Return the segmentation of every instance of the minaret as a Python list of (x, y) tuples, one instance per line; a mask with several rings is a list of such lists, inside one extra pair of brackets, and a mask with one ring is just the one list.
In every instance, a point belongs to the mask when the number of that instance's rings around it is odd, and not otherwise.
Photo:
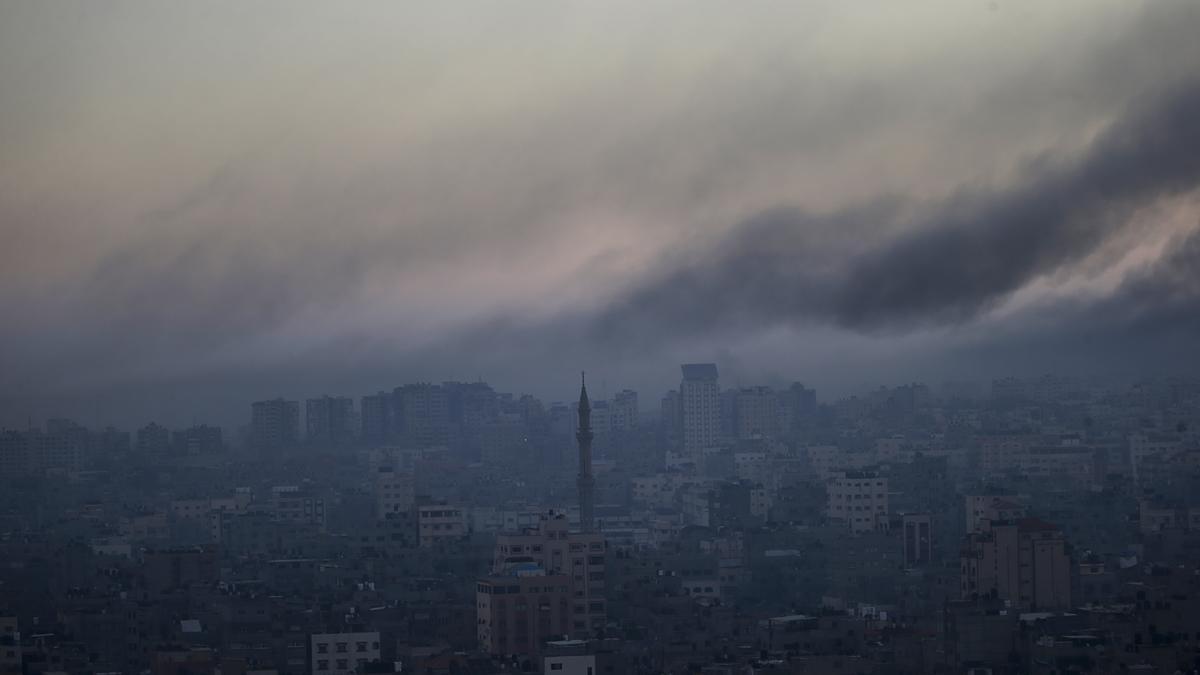
[(581, 531), (590, 532), (594, 529), (594, 478), (592, 474), (592, 460), (591, 445), (593, 438), (590, 422), (590, 405), (586, 389), (585, 375), (581, 373), (581, 390), (578, 408), (578, 430), (576, 434), (579, 448), (579, 471), (577, 481), (579, 496)]

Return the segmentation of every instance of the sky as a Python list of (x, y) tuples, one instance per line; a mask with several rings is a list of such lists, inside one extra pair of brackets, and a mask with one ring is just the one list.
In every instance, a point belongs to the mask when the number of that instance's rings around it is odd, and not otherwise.
[(760, 2), (412, 2), (220, 1), (194, 3), (9, 0), (0, 5), (0, 399), (0, 426), (64, 414), (89, 424), (245, 424), (250, 400), (369, 393), (410, 381), (487, 380), (499, 389), (565, 401), (585, 369), (598, 395), (635, 387), (648, 410), (679, 379), (678, 363), (714, 360), (726, 386), (807, 382), (826, 398), (908, 381), (981, 380), (1008, 374), (1172, 375), (1200, 370), (1200, 4), (1187, 0)]

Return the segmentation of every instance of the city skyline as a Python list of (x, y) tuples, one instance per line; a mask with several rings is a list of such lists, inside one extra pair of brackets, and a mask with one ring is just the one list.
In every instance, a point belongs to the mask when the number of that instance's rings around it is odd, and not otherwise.
[(765, 0), (748, 4), (718, 0), (357, 0), (0, 0), (0, 675), (673, 675), (1104, 675), (1200, 673), (1200, 151), (1200, 0)]
[(0, 327), (2, 424), (53, 414), (126, 420), (131, 415), (228, 419), (244, 398), (368, 392), (395, 382), (487, 379), (550, 400), (567, 397), (569, 374), (581, 369), (647, 393), (672, 386), (671, 362), (714, 361), (745, 382), (802, 381), (838, 395), (909, 380), (977, 379), (1048, 372), (1129, 376), (1195, 372), (1189, 353), (1197, 336), (1197, 136), (1200, 9), (1190, 2), (1126, 2), (877, 4), (851, 9), (835, 3), (804, 3), (752, 11), (714, 3), (541, 7), (363, 6), (350, 11), (314, 3), (178, 6), (119, 1), (99, 6), (16, 2), (0, 9), (0, 86), (11, 105), (0, 126), (7, 153), (0, 169), (0, 311), (13, 318)]

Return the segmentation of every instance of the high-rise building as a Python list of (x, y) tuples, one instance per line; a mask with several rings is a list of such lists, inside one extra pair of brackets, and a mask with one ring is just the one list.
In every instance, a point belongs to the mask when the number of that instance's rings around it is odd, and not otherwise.
[(221, 428), (207, 425), (195, 425), (187, 429), (172, 432), (172, 444), (174, 452), (181, 455), (198, 455), (222, 452), (224, 445)]
[(24, 475), (30, 470), (30, 435), (13, 430), (0, 430), (0, 477), (12, 477)]
[(299, 434), (299, 401), (291, 401), (280, 398), (252, 403), (252, 419), (251, 423), (252, 443), (256, 449), (264, 450), (284, 448), (296, 444)]
[(1071, 566), (1064, 535), (1058, 527), (1036, 518), (1019, 518), (1014, 520), (984, 520), (980, 531), (967, 534), (961, 554), (961, 596), (964, 600), (993, 597), (1011, 602), (1022, 609), (1033, 610), (1065, 609), (1071, 607)]
[(405, 442), (419, 448), (446, 446), (449, 441), (449, 407), (445, 389), (441, 386), (428, 383), (418, 383), (405, 385), (394, 390), (395, 413), (393, 419), (398, 422), (400, 435)]
[(661, 422), (668, 446), (677, 447), (682, 437), (682, 402), (678, 391), (672, 390), (666, 393), (661, 400)]
[(360, 408), (361, 416), (361, 436), (364, 441), (370, 443), (381, 443), (390, 439), (393, 432), (393, 421), (394, 399), (393, 394), (385, 392), (378, 392), (377, 394), (362, 396)]
[(568, 633), (571, 625), (569, 580), (566, 574), (550, 574), (534, 565), (529, 564), (526, 568), (490, 575), (479, 580), (477, 584), (477, 635), (480, 646), (485, 652), (497, 656), (517, 655), (532, 656), (539, 654), (547, 642)]
[(607, 615), (605, 587), (606, 545), (604, 536), (597, 532), (570, 532), (566, 516), (553, 514), (542, 519), (537, 527), (524, 529), (521, 533), (504, 533), (497, 535), (492, 574), (511, 574), (531, 564), (547, 575), (563, 575), (567, 576), (572, 619), (568, 631), (572, 638), (588, 637), (604, 627)]
[(118, 430), (109, 426), (100, 431), (88, 434), (88, 452), (90, 456), (101, 458), (110, 458), (116, 456), (123, 456), (129, 453), (132, 444), (130, 432)]
[(306, 400), (306, 421), (307, 439), (311, 442), (342, 443), (350, 441), (354, 434), (354, 415), (353, 400), (348, 397), (321, 396), (323, 397)]
[(778, 402), (775, 392), (769, 387), (759, 386), (739, 389), (736, 393), (734, 403), (735, 434), (738, 439), (748, 439), (758, 437), (774, 437), (777, 431), (778, 413)]
[(143, 455), (158, 456), (165, 455), (170, 452), (170, 433), (168, 429), (156, 423), (152, 422), (137, 431), (136, 435), (137, 451)]
[(638, 399), (637, 392), (627, 389), (615, 394), (610, 405), (610, 417), (609, 421), (610, 429), (614, 432), (627, 432), (638, 428), (639, 416)]
[(719, 445), (720, 433), (720, 413), (718, 373), (716, 364), (684, 364), (681, 368), (683, 377), (680, 387), (682, 433), (682, 445), (684, 454), (695, 457)]
[(927, 564), (932, 561), (932, 516), (926, 512), (918, 514), (905, 514), (902, 519), (905, 567), (912, 568)]
[(581, 526), (584, 533), (592, 531), (594, 524), (594, 478), (592, 474), (592, 447), (593, 435), (590, 422), (591, 409), (586, 389), (586, 383), (581, 374), (581, 389), (578, 407), (578, 429), (576, 436), (579, 448), (579, 467), (577, 483), (579, 497), (580, 517)]

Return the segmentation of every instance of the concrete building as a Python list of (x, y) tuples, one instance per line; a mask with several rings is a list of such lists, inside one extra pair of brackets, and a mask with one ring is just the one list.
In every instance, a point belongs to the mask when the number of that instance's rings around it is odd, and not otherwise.
[(325, 499), (308, 489), (297, 486), (274, 486), (272, 490), (270, 502), (268, 506), (272, 519), (277, 521), (298, 524), (315, 525), (319, 530), (324, 530), (326, 523)]
[(684, 364), (681, 368), (683, 377), (680, 387), (682, 438), (683, 454), (696, 457), (720, 445), (720, 395), (717, 366), (713, 364)]
[(380, 632), (357, 632), (353, 633), (324, 633), (311, 635), (311, 675), (339, 675), (364, 672), (366, 665), (380, 661), (381, 654)]
[(989, 521), (1015, 520), (1027, 516), (1023, 505), (1015, 501), (1010, 497), (995, 495), (969, 495), (965, 497), (966, 525), (966, 533), (980, 532)]
[(905, 514), (902, 519), (902, 533), (904, 545), (904, 559), (906, 568), (912, 569), (932, 562), (932, 516), (926, 512), (919, 514)]
[(394, 409), (393, 418), (397, 423), (399, 433), (405, 442), (417, 448), (425, 448), (445, 446), (449, 443), (450, 428), (449, 423), (449, 404), (446, 392), (442, 386), (428, 383), (418, 383), (401, 386), (394, 390)]
[(888, 517), (889, 509), (888, 479), (874, 471), (843, 471), (835, 474), (827, 483), (827, 515), (833, 522), (841, 524), (852, 533), (887, 530), (889, 521)]
[(596, 675), (628, 672), (627, 664), (618, 650), (607, 645), (602, 641), (566, 640), (559, 640), (546, 643), (541, 672), (547, 675)]
[(195, 585), (205, 585), (215, 583), (219, 577), (219, 568), (216, 550), (210, 547), (194, 547), (190, 548), (148, 550), (143, 553), (143, 571), (146, 590), (152, 597), (179, 590), (185, 590)]
[(1067, 484), (1085, 487), (1092, 485), (1104, 477), (1101, 468), (1103, 464), (1098, 458), (1098, 451), (1090, 447), (1075, 445), (1033, 446), (1020, 456), (1017, 466), (1018, 471), (1027, 477), (1048, 480), (1061, 481)]
[(418, 507), (418, 529), (419, 545), (424, 548), (434, 547), (440, 543), (460, 540), (467, 535), (467, 519), (462, 508), (441, 503), (439, 504), (423, 504)]
[(172, 432), (172, 446), (175, 454), (190, 456), (218, 453), (224, 451), (224, 442), (221, 427), (206, 425), (195, 425), (183, 430)]
[(414, 484), (412, 474), (406, 471), (397, 471), (390, 466), (380, 466), (375, 472), (373, 486), (375, 501), (375, 514), (377, 519), (385, 519), (394, 514), (410, 511), (415, 501)]
[(734, 396), (734, 432), (738, 439), (746, 439), (762, 437), (770, 438), (777, 435), (778, 411), (778, 399), (771, 387), (759, 386), (739, 389)]
[(569, 632), (571, 620), (570, 583), (566, 574), (549, 574), (534, 563), (505, 574), (495, 574), (478, 580), (476, 593), (478, 642), (483, 650), (495, 656), (515, 655), (520, 656), (535, 656), (541, 653), (547, 641), (560, 639)]
[(666, 440), (669, 447), (677, 447), (682, 438), (682, 402), (679, 392), (673, 390), (667, 392), (661, 400), (661, 423)]
[(572, 637), (585, 637), (604, 627), (607, 614), (605, 597), (606, 543), (603, 535), (596, 532), (569, 532), (567, 517), (561, 514), (551, 514), (541, 520), (536, 528), (530, 528), (518, 533), (504, 533), (497, 535), (492, 572), (496, 574), (506, 574), (524, 565), (535, 564), (549, 574), (565, 574), (568, 579), (571, 606), (569, 632)]
[(47, 420), (45, 431), (32, 431), (29, 435), (28, 469), (33, 472), (40, 472), (48, 470), (58, 470), (70, 472), (76, 472), (83, 469), (87, 438), (86, 429), (68, 420)]
[(1065, 537), (1058, 527), (1035, 518), (1022, 518), (1017, 520), (985, 521), (980, 531), (967, 535), (961, 554), (961, 596), (963, 600), (978, 598), (994, 598), (1011, 602), (1018, 607), (1027, 610), (1068, 609), (1071, 605), (1071, 563), (1066, 551)]
[(346, 443), (353, 439), (356, 427), (353, 400), (348, 397), (339, 397), (323, 396), (319, 398), (307, 399), (306, 404), (306, 439), (311, 442)]
[(361, 430), (361, 436), (364, 441), (370, 443), (382, 443), (388, 440), (392, 434), (392, 418), (394, 407), (392, 394), (385, 392), (378, 392), (377, 394), (362, 396), (360, 404)]
[(152, 422), (136, 431), (136, 447), (140, 454), (152, 456), (163, 456), (170, 453), (171, 443), (171, 435), (168, 429), (156, 423)]
[(614, 395), (609, 406), (609, 429), (613, 432), (620, 433), (632, 431), (639, 426), (639, 412), (637, 392), (626, 389)]
[(1128, 436), (1128, 452), (1131, 471), (1135, 482), (1141, 484), (1143, 480), (1141, 468), (1146, 459), (1152, 457), (1167, 457), (1180, 451), (1183, 447), (1181, 439), (1177, 436), (1162, 434), (1133, 433)]
[(27, 434), (13, 430), (0, 430), (0, 477), (13, 477), (25, 475), (30, 469), (30, 440)]
[(254, 402), (252, 406), (251, 431), (253, 448), (260, 450), (275, 450), (295, 445), (299, 436), (299, 402), (279, 399)]
[(13, 616), (0, 616), (0, 675), (18, 675), (23, 672), (22, 657), (21, 635), (17, 617)]

